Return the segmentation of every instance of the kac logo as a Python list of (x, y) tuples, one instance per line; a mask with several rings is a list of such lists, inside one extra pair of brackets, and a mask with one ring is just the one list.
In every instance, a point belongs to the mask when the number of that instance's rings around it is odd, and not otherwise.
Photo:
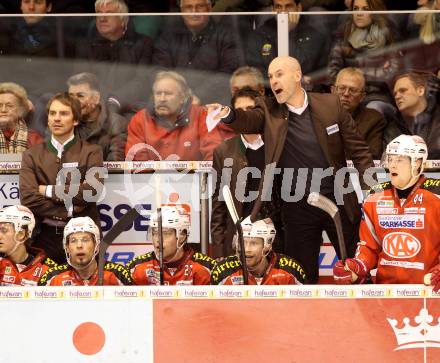
[(408, 233), (404, 232), (394, 232), (386, 235), (383, 241), (383, 251), (389, 256), (393, 258), (402, 259), (407, 258), (411, 258), (415, 256), (419, 253), (421, 248), (421, 244), (419, 240), (412, 235)]

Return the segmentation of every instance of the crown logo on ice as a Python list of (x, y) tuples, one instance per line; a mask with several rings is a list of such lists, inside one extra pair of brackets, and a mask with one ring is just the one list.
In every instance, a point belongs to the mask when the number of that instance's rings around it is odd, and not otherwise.
[(398, 345), (394, 350), (408, 349), (413, 348), (423, 348), (427, 347), (440, 348), (440, 316), (437, 320), (437, 325), (429, 325), (434, 321), (433, 317), (429, 314), (427, 309), (422, 308), (418, 316), (416, 316), (414, 320), (418, 325), (414, 326), (410, 325), (410, 319), (407, 317), (403, 318), (404, 328), (397, 328), (398, 322), (397, 320), (387, 318), (396, 336)]

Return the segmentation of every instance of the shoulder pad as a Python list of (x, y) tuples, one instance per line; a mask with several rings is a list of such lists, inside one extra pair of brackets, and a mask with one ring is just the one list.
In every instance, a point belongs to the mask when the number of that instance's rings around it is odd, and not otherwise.
[(440, 179), (432, 178), (428, 178), (421, 184), (420, 189), (424, 189), (436, 194), (440, 195)]
[(38, 286), (44, 286), (54, 277), (59, 274), (68, 270), (69, 269), (69, 265), (65, 264), (61, 265), (56, 265), (53, 267), (47, 270), (45, 274), (41, 277), (38, 283)]
[(52, 268), (52, 267), (56, 267), (58, 264), (53, 260), (48, 257), (45, 257), (42, 262), (45, 265)]
[(138, 256), (129, 261), (125, 266), (127, 270), (130, 270), (139, 264), (150, 261), (155, 259), (155, 256), (152, 251), (145, 254), (141, 255)]
[(211, 270), (215, 267), (217, 263), (215, 260), (208, 256), (199, 252), (194, 252), (192, 259), (193, 261), (198, 263)]
[(212, 284), (217, 285), (228, 276), (237, 271), (241, 269), (241, 263), (237, 256), (230, 256), (220, 263), (217, 263), (214, 268), (211, 272), (211, 278)]
[(110, 262), (106, 262), (104, 266), (104, 271), (108, 271), (113, 273), (122, 283), (124, 285), (132, 285), (132, 280), (128, 269), (124, 266), (120, 264)]
[(368, 191), (368, 195), (376, 193), (379, 193), (385, 190), (393, 188), (392, 187), (392, 185), (390, 181), (382, 183), (375, 185)]
[(300, 283), (304, 284), (306, 277), (305, 271), (301, 265), (294, 259), (288, 256), (281, 254), (277, 255), (277, 260), (274, 267), (285, 271), (293, 275)]

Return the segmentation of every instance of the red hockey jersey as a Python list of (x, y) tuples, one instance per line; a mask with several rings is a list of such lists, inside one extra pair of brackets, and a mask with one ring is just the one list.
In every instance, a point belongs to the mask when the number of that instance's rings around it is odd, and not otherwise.
[[(269, 265), (263, 277), (258, 279), (249, 272), (248, 285), (288, 285), (303, 284), (306, 278), (305, 272), (299, 263), (292, 258), (281, 254), (272, 253), (269, 257)], [(211, 283), (214, 285), (243, 285), (243, 275), (242, 264), (237, 256), (228, 256), (226, 260), (216, 266), (212, 273)]]
[(32, 247), (29, 252), (33, 257), (30, 261), (26, 261), (21, 264), (16, 264), (6, 257), (0, 257), (0, 286), (36, 286), (41, 277), (45, 274), (48, 269), (57, 265), (54, 261), (45, 256), (44, 251)]
[[(212, 270), (216, 264), (215, 260), (201, 253), (192, 251), (189, 247), (182, 258), (174, 263), (164, 265), (164, 281), (165, 285), (209, 285)], [(135, 285), (160, 285), (160, 266), (159, 261), (156, 257), (154, 251), (149, 253), (139, 256), (130, 261), (126, 266), (131, 273), (132, 279)]]
[(363, 217), (360, 227), (360, 239), (357, 250), (356, 257), (364, 262), (369, 271), (377, 267), (376, 282), (387, 284), (403, 283), (407, 284), (418, 283), (423, 283), (423, 277), (432, 267), (439, 263), (440, 247), (440, 180), (427, 178), (422, 176), (405, 200), (399, 200), (396, 189), (388, 182), (373, 187), (370, 194), (366, 199), (363, 205)]
[[(45, 275), (40, 280), (38, 285), (42, 286), (46, 285), (51, 286), (95, 286), (98, 282), (98, 268), (89, 280), (83, 280), (71, 266), (66, 264), (58, 266), (47, 271)], [(107, 262), (104, 266), (103, 285), (107, 286), (130, 285), (132, 284), (129, 272), (123, 265)]]

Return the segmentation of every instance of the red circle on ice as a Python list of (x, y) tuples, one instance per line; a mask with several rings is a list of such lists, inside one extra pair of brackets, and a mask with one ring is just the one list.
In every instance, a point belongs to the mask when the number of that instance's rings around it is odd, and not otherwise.
[(174, 192), (172, 192), (171, 194), (170, 192), (169, 199), (171, 203), (173, 203), (177, 202), (179, 200), (180, 196), (178, 193)]
[(99, 352), (103, 347), (105, 343), (105, 335), (104, 331), (101, 326), (95, 323), (91, 322), (86, 322), (79, 325), (75, 330), (72, 337), (73, 343), (76, 349), (81, 353), (85, 355), (93, 355)]

